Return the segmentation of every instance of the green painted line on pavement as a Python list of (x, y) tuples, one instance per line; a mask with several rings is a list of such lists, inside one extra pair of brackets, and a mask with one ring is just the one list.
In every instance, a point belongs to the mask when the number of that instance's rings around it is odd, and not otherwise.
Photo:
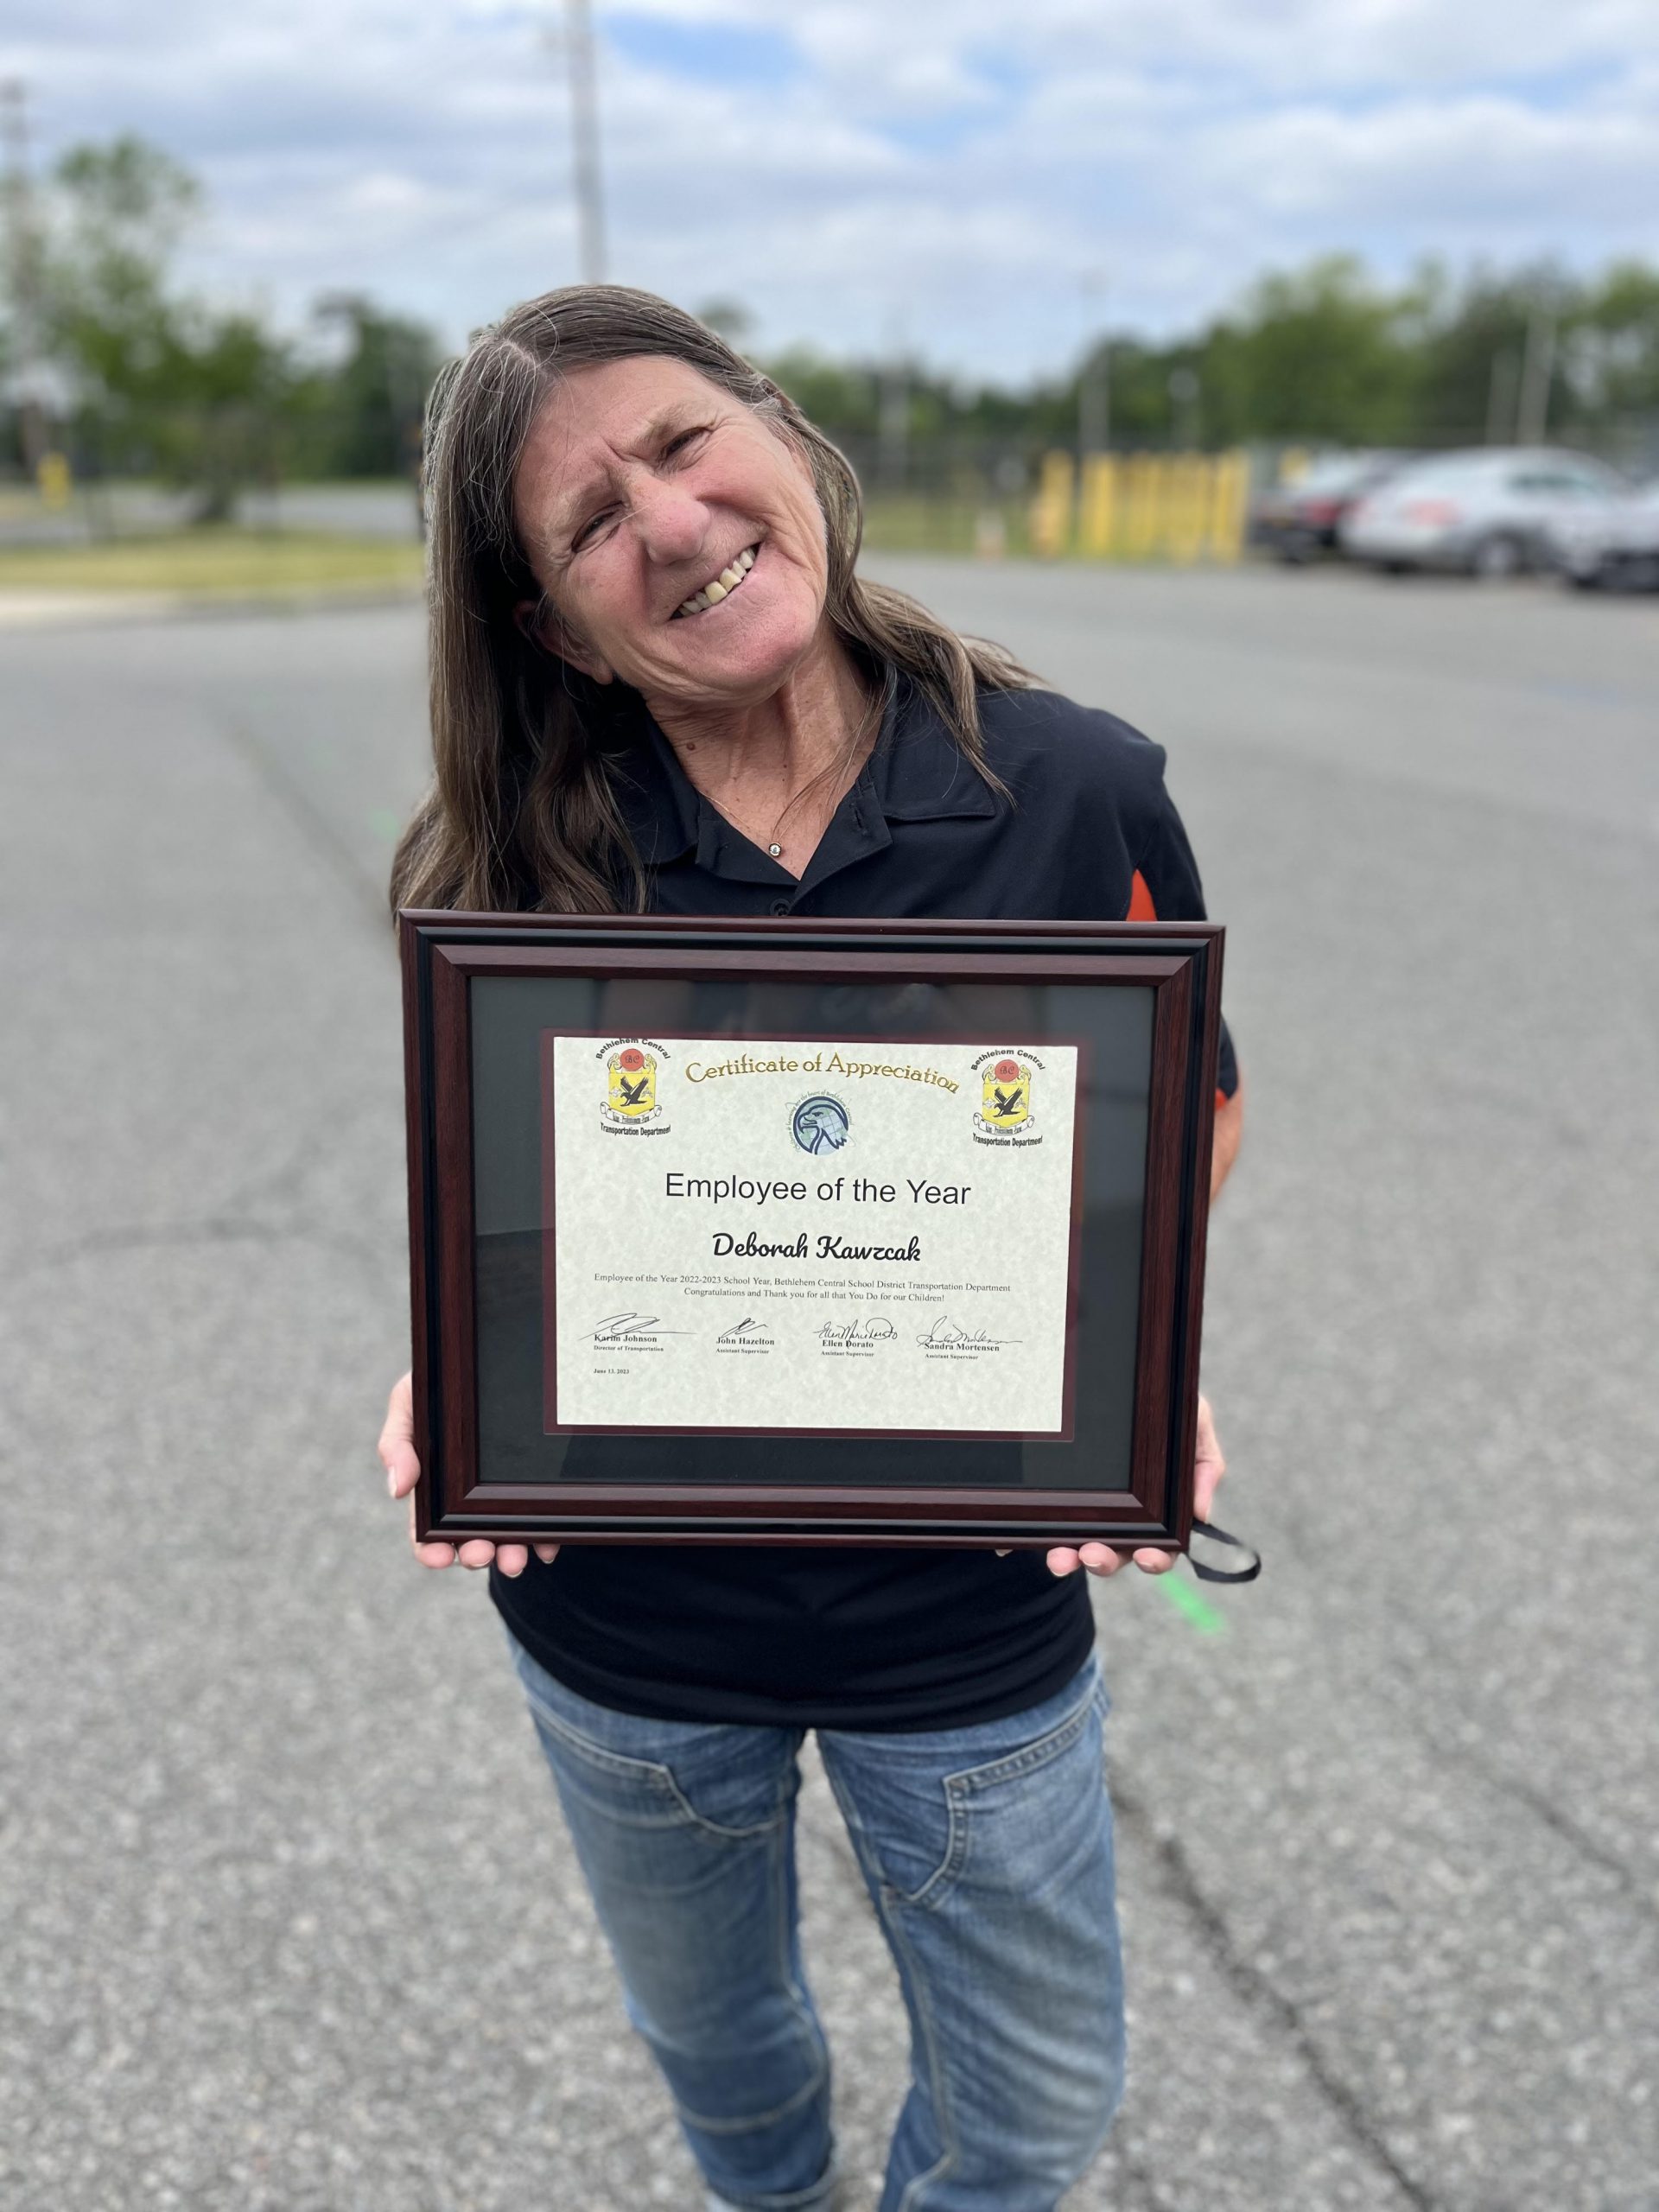
[(1224, 1618), (1209, 1605), (1198, 1591), (1179, 1578), (1178, 1567), (1152, 1579), (1160, 1591), (1183, 1617), (1202, 1634), (1221, 1633), (1225, 1628)]

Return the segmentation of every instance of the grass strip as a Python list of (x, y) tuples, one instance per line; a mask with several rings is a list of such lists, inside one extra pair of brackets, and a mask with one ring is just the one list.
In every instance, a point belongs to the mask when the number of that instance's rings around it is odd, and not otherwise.
[(423, 548), (412, 542), (304, 531), (263, 531), (227, 525), (65, 545), (0, 547), (0, 590), (122, 592), (230, 598), (389, 588), (418, 584), (423, 575)]

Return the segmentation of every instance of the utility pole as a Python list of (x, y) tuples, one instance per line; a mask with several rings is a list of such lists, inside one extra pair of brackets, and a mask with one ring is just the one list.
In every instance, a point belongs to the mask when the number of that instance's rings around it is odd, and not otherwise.
[(1084, 360), (1080, 377), (1078, 406), (1078, 444), (1081, 461), (1106, 450), (1109, 444), (1110, 423), (1110, 391), (1109, 342), (1103, 338)]
[(577, 205), (582, 280), (591, 285), (606, 282), (606, 245), (601, 183), (594, 52), (588, 0), (565, 0), (566, 26), (565, 44), (572, 107), (575, 189)]
[(1179, 366), (1169, 372), (1167, 385), (1171, 404), (1171, 446), (1193, 450), (1198, 444), (1198, 422), (1201, 382), (1198, 372), (1189, 366)]
[(907, 470), (910, 395), (907, 365), (902, 355), (895, 353), (882, 370), (880, 386), (879, 422), (880, 478), (885, 488), (896, 491), (903, 487)]
[(896, 315), (889, 321), (886, 361), (879, 375), (878, 442), (879, 478), (884, 488), (893, 492), (903, 488), (908, 471), (909, 450), (910, 383), (904, 318)]
[[(1092, 454), (1105, 451), (1109, 444), (1110, 416), (1109, 343), (1104, 334), (1096, 336), (1091, 327), (1085, 334), (1085, 349), (1079, 373), (1077, 425), (1078, 455), (1080, 467)], [(1080, 281), (1086, 302), (1098, 297), (1105, 290), (1105, 276), (1100, 270), (1086, 271)], [(1088, 320), (1091, 327), (1096, 317), (1089, 311)]]
[(1557, 344), (1557, 320), (1554, 308), (1541, 300), (1534, 305), (1528, 323), (1516, 423), (1516, 441), (1521, 446), (1544, 442)]
[(32, 480), (50, 448), (38, 391), (40, 294), (39, 245), (35, 224), (28, 142), (27, 88), (21, 79), (0, 80), (0, 127), (5, 149), (4, 207), (12, 353), (11, 378), (18, 418), (22, 461)]
[(1506, 442), (1516, 415), (1517, 385), (1517, 362), (1512, 348), (1500, 347), (1491, 358), (1484, 442), (1490, 446), (1501, 446)]

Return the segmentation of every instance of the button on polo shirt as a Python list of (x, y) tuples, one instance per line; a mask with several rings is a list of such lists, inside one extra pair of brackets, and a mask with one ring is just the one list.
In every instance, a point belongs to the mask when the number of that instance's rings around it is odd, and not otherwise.
[[(554, 1676), (599, 1704), (664, 1719), (864, 1729), (935, 1729), (969, 1725), (1025, 1709), (1058, 1692), (1084, 1662), (1094, 1636), (1085, 1577), (1052, 1578), (1038, 1552), (924, 1551), (575, 1545), (510, 1579), (492, 1569), (491, 1592), (510, 1630)], [(876, 744), (798, 881), (693, 787), (663, 734), (637, 704), (623, 710), (620, 749), (609, 756), (616, 799), (648, 875), (650, 911), (668, 914), (1068, 919), (1204, 918), (1201, 884), (1184, 831), (1163, 784), (1163, 751), (1117, 719), (1046, 691), (984, 692), (980, 702), (988, 761), (1007, 796), (982, 779), (917, 687), (902, 677), (892, 683)], [(1236, 1084), (1230, 1043), (1224, 1042), (1222, 1090)]]

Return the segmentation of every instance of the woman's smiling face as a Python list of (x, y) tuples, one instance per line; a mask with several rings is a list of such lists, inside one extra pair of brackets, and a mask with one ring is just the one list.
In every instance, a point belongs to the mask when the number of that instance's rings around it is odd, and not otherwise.
[(556, 613), (555, 633), (543, 641), (601, 683), (620, 677), (652, 700), (688, 709), (752, 703), (772, 696), (810, 650), (823, 617), (828, 577), (824, 522), (806, 461), (758, 415), (683, 362), (669, 357), (636, 356), (569, 372), (551, 391), (534, 422), (516, 474), (514, 514), (521, 540)]

